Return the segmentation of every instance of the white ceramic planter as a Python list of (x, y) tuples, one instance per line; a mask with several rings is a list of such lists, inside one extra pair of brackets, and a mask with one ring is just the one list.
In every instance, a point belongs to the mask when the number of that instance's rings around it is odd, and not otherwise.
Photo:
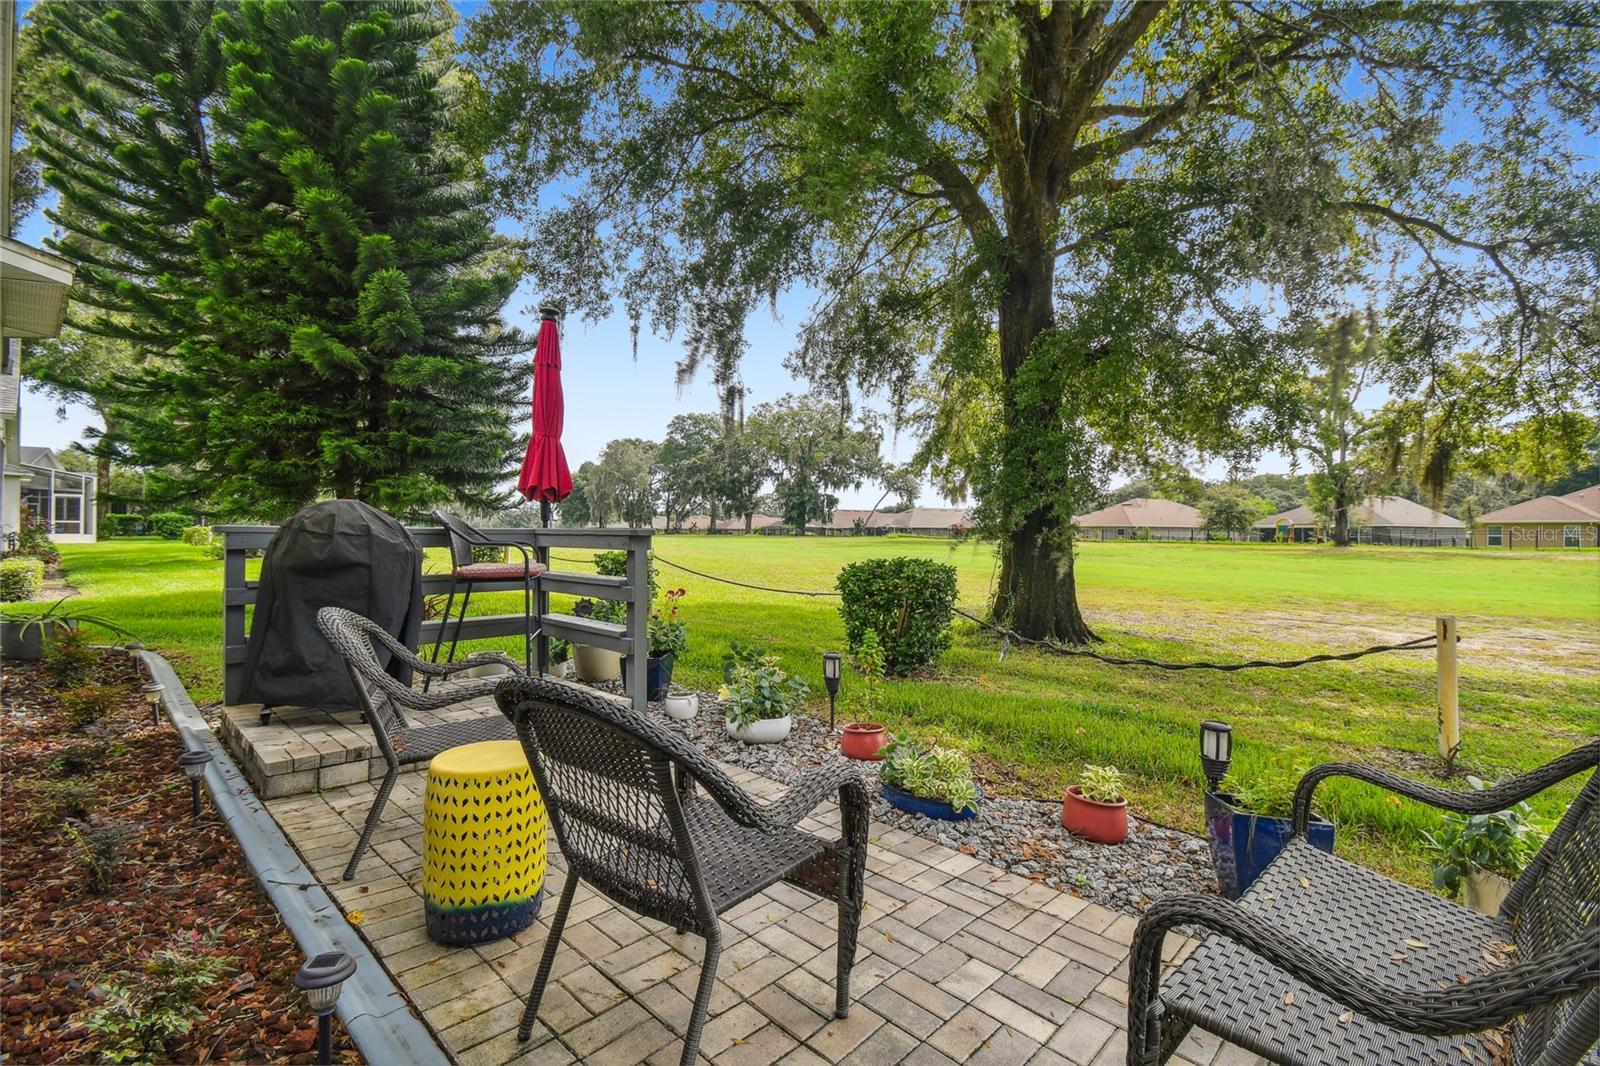
[(576, 673), (579, 680), (587, 682), (599, 682), (618, 680), (621, 675), (621, 656), (619, 652), (583, 645), (574, 645), (573, 652)]
[(746, 743), (776, 743), (785, 740), (789, 734), (792, 726), (792, 714), (781, 718), (760, 720), (745, 726), (737, 726), (725, 719), (725, 727), (728, 735)]
[(1466, 874), (1464, 879), (1466, 905), (1474, 911), (1487, 915), (1496, 915), (1512, 886), (1511, 882), (1498, 874), (1487, 870), (1475, 869)]
[(509, 674), (514, 672), (503, 663), (495, 662), (488, 662), (467, 668), (456, 673), (453, 677), (474, 679), (492, 677)]
[(669, 695), (664, 700), (663, 707), (665, 714), (670, 718), (681, 721), (693, 719), (698, 714), (698, 694), (691, 694)]

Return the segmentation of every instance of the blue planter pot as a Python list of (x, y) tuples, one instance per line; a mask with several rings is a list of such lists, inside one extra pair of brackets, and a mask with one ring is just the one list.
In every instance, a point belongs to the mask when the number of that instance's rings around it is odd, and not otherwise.
[(674, 652), (660, 657), (653, 656), (647, 657), (647, 700), (656, 702), (664, 700), (670, 687), (675, 659)]
[[(884, 798), (892, 806), (905, 812), (948, 821), (959, 821), (970, 820), (976, 816), (976, 810), (957, 811), (950, 805), (942, 801), (923, 798), (898, 789), (885, 783), (881, 785)], [(980, 785), (979, 790), (979, 800), (981, 801), (983, 794)]]
[[(1241, 811), (1232, 805), (1232, 796), (1207, 792), (1205, 797), (1207, 836), (1222, 894), (1229, 899), (1238, 899), (1282, 850), (1291, 837), (1291, 821), (1286, 818), (1265, 817)], [(1334, 842), (1334, 827), (1332, 823), (1313, 818), (1307, 829), (1307, 839), (1315, 847), (1332, 855)]]

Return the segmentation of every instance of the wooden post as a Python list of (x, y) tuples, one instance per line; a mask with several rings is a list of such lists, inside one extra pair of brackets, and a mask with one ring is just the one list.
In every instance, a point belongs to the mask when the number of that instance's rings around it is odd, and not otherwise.
[(1436, 620), (1436, 651), (1439, 721), (1439, 746), (1448, 771), (1453, 765), (1460, 748), (1457, 657), (1457, 622), (1454, 616), (1438, 616)]

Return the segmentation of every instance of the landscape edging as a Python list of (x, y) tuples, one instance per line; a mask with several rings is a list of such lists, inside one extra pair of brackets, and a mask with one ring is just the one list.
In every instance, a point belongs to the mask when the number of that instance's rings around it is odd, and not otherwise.
[(204, 784), (261, 885), (299, 945), (308, 955), (338, 949), (365, 963), (346, 981), (335, 1010), (367, 1063), (418, 1066), (446, 1066), (452, 1061), (424, 1022), (411, 1012), (410, 1004), (323, 885), (310, 872), (198, 710), (172, 666), (160, 655), (145, 649), (133, 649), (156, 682), (162, 684), (165, 709), (189, 749), (208, 752), (213, 757), (206, 767)]

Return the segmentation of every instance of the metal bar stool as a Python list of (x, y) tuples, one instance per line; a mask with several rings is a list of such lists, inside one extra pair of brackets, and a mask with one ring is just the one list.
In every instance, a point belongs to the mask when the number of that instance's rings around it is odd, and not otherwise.
[[(513, 543), (505, 544), (494, 541), (459, 517), (436, 509), (433, 516), (445, 529), (449, 537), (452, 567), (451, 574), (452, 581), (438, 636), (434, 644), (431, 661), (437, 664), (458, 588), (462, 591), (462, 601), (446, 661), (452, 661), (463, 627), (474, 583), (522, 579), (524, 585), (525, 667), (531, 673), (535, 629), (533, 621), (534, 587), (538, 578), (548, 568), (534, 559), (525, 545)], [(476, 562), (473, 556), (473, 547), (509, 548), (518, 551), (522, 557), (521, 562)]]

